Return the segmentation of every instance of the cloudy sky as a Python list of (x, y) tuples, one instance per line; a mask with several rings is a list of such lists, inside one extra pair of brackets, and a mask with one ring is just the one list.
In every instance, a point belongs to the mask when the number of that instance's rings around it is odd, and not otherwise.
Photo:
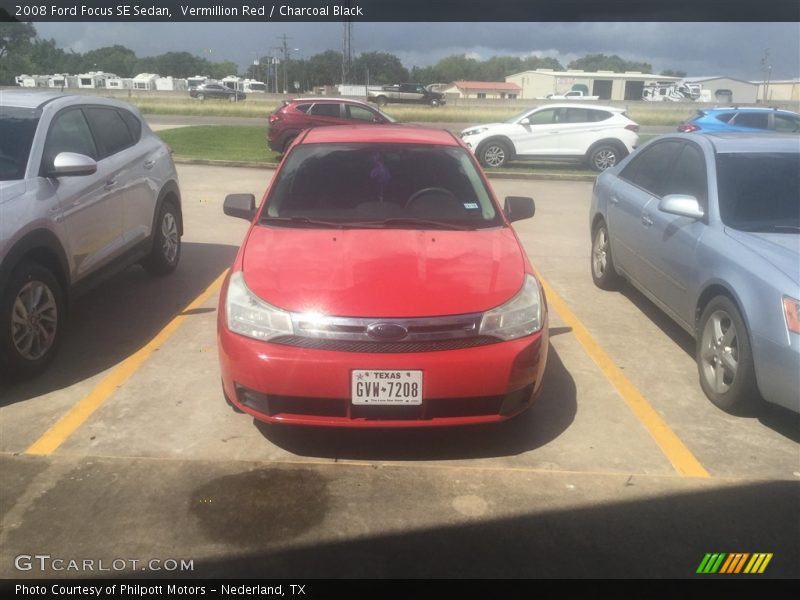
[[(572, 60), (591, 53), (617, 54), (627, 60), (649, 62), (657, 73), (666, 69), (683, 70), (691, 76), (721, 75), (750, 80), (765, 79), (764, 63), (771, 65), (771, 79), (800, 78), (800, 23), (577, 23), (361, 23), (353, 24), (352, 47), (354, 52), (383, 51), (397, 55), (406, 67), (427, 66), (448, 55), (462, 53), (482, 60), (495, 55), (534, 55), (555, 57), (565, 66)], [(80, 52), (116, 44), (125, 45), (141, 57), (172, 51), (186, 51), (218, 61), (229, 60), (238, 64), (242, 71), (258, 56), (268, 55), (280, 42), (279, 37), (286, 33), (293, 56), (306, 57), (329, 49), (340, 50), (342, 46), (342, 23), (126, 23), (35, 23), (39, 36), (55, 39), (60, 47)]]

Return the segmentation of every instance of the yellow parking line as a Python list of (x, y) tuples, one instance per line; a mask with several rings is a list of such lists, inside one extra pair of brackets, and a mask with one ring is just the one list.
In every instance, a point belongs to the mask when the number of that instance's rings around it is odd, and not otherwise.
[(540, 276), (540, 280), (545, 290), (549, 305), (553, 307), (563, 320), (568, 325), (584, 349), (599, 367), (608, 380), (612, 383), (629, 407), (637, 417), (679, 474), (689, 477), (711, 477), (698, 460), (671, 429), (611, 358), (593, 338), (586, 328), (547, 282)]
[(135, 372), (153, 352), (159, 349), (178, 328), (186, 318), (186, 313), (200, 306), (219, 290), (227, 271), (225, 271), (203, 292), (179, 314), (175, 317), (144, 346), (123, 361), (86, 396), (76, 404), (56, 423), (26, 450), (26, 454), (37, 455), (48, 455), (53, 452), (88, 419), (91, 414), (98, 408)]

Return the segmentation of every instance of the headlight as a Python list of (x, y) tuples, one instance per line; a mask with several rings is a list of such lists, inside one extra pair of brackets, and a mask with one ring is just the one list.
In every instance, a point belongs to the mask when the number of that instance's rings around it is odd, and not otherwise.
[(265, 341), (281, 335), (293, 335), (293, 329), (290, 314), (263, 301), (253, 294), (246, 286), (242, 272), (240, 271), (231, 275), (229, 282), (226, 301), (226, 314), (228, 330), (247, 337)]
[(486, 127), (477, 127), (479, 128), (468, 129), (461, 132), (461, 138), (469, 136), (477, 135), (484, 132), (489, 129)]
[(535, 278), (526, 274), (524, 286), (516, 296), (506, 303), (485, 313), (482, 318), (480, 328), (480, 335), (494, 336), (506, 340), (510, 340), (529, 335), (540, 330), (542, 326), (542, 300), (539, 286)]
[(789, 297), (783, 297), (783, 303), (784, 313), (788, 330), (795, 333), (800, 334), (800, 301)]

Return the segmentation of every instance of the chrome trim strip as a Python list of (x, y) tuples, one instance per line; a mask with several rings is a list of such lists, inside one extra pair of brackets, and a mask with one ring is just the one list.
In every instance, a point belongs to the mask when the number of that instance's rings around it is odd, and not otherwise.
[(330, 339), (334, 340), (382, 342), (367, 334), (368, 326), (379, 323), (399, 325), (407, 330), (408, 334), (400, 340), (392, 340), (392, 342), (432, 341), (478, 337), (482, 313), (424, 318), (369, 318), (337, 317), (292, 313), (291, 318), (295, 336), (319, 339)]

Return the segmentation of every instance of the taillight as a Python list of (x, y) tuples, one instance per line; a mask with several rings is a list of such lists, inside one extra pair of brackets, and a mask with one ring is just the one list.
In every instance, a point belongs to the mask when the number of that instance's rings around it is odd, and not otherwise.
[(682, 124), (677, 127), (678, 132), (689, 133), (699, 131), (700, 127), (694, 124), (690, 123), (685, 123), (687, 124)]
[(638, 134), (639, 130), (639, 125), (637, 124), (630, 124), (625, 126), (625, 129), (633, 132)]

